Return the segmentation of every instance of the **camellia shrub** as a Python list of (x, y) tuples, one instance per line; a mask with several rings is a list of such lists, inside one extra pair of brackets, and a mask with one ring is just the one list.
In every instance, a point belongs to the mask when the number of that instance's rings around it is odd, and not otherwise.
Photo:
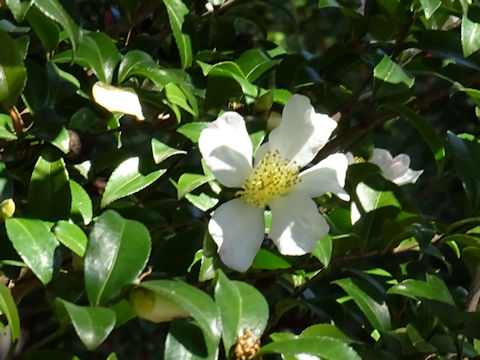
[(0, 359), (50, 360), (181, 359), (389, 360), (480, 359), (480, 177), (480, 2), (476, 0), (63, 0), (0, 0)]

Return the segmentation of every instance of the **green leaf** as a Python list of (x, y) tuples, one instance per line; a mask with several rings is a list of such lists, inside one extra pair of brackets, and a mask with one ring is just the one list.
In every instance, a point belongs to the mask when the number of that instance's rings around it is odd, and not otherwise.
[(63, 159), (56, 153), (45, 150), (39, 158), (33, 171), (30, 182), (28, 196), (28, 205), (29, 215), (42, 219), (52, 221), (56, 221), (60, 219), (68, 219), (70, 213), (71, 201), (71, 196), (68, 176)]
[(0, 138), (1, 138), (9, 140), (13, 140), (17, 139), (17, 137), (14, 133), (14, 131), (11, 117), (5, 114), (0, 114)]
[(50, 232), (49, 226), (44, 222), (38, 219), (10, 218), (5, 221), (6, 228), (8, 237), (12, 243), (15, 249), (22, 259), (39, 279), (46, 285), (51, 280), (53, 272), (53, 267), (54, 253), (58, 243), (54, 234)]
[(305, 329), (299, 336), (301, 338), (313, 338), (323, 336), (331, 337), (342, 341), (346, 343), (350, 343), (353, 341), (341, 331), (334, 325), (325, 323), (326, 324), (316, 324)]
[(361, 360), (360, 356), (351, 347), (341, 340), (329, 337), (316, 337), (312, 338), (307, 338), (287, 339), (273, 342), (262, 347), (258, 355), (274, 353), (279, 353), (285, 356), (288, 355), (307, 354), (320, 357), (324, 360)]
[(43, 13), (45, 15), (58, 23), (63, 27), (71, 41), (74, 55), (76, 53), (80, 44), (81, 36), (81, 31), (75, 23), (61, 5), (58, 0), (33, 0), (33, 2)]
[(25, 86), (27, 77), (26, 69), (23, 62), (23, 57), (15, 42), (10, 37), (7, 33), (0, 31), (0, 47), (3, 51), (0, 51), (0, 106), (7, 110), (15, 105)]
[(428, 20), (441, 5), (441, 0), (420, 0), (420, 2), (423, 8), (426, 17)]
[(214, 179), (213, 176), (202, 175), (198, 174), (185, 173), (181, 175), (181, 176), (176, 185), (177, 191), (177, 195), (178, 199), (185, 197), (185, 195), (204, 184)]
[(352, 280), (351, 278), (343, 278), (345, 279), (340, 279), (333, 282), (342, 288), (347, 294), (351, 296), (354, 301), (368, 320), (374, 329), (383, 332), (389, 331), (391, 326), (389, 309), (385, 302), (386, 301), (377, 294), (373, 293), (367, 283), (359, 279)]
[(93, 350), (103, 342), (114, 328), (116, 318), (115, 313), (113, 310), (107, 308), (99, 307), (79, 306), (58, 298), (56, 300), (59, 304), (63, 305), (71, 320), (77, 334), (88, 350)]
[(36, 7), (32, 6), (29, 10), (26, 17), (28, 22), (33, 29), (45, 48), (47, 52), (52, 52), (56, 47), (59, 41), (59, 31), (56, 25)]
[(216, 198), (211, 197), (204, 193), (199, 194), (201, 195), (196, 195), (189, 193), (185, 195), (185, 197), (188, 201), (196, 207), (204, 212), (208, 211), (209, 210), (215, 206), (215, 205), (220, 201)]
[(454, 166), (463, 183), (463, 186), (469, 201), (473, 209), (480, 209), (480, 167), (476, 166), (480, 163), (480, 143), (463, 139), (448, 131), (448, 143), (450, 150), (449, 154), (452, 156)]
[(280, 60), (272, 60), (267, 57), (261, 50), (257, 49), (252, 49), (243, 53), (236, 61), (248, 81), (253, 82), (259, 78), (260, 76), (280, 62)]
[(416, 300), (419, 298), (423, 298), (447, 303), (451, 305), (455, 305), (453, 298), (444, 282), (439, 277), (432, 275), (427, 275), (426, 282), (412, 279), (405, 280), (398, 284), (391, 287), (387, 292), (389, 294), (396, 294), (412, 298)]
[(208, 348), (208, 354), (216, 354), (218, 350), (218, 345), (220, 338), (220, 331), (219, 316), (217, 308), (212, 299), (206, 294), (200, 290), (186, 283), (168, 280), (154, 280), (142, 282), (139, 286), (151, 291), (157, 293), (175, 303), (189, 313), (197, 322), (206, 337), (205, 342)]
[[(121, 55), (117, 49), (113, 40), (109, 36), (102, 32), (92, 32), (83, 36), (77, 53), (73, 61), (83, 67), (92, 69), (97, 77), (99, 81), (110, 84), (111, 83), (116, 66), (121, 59)], [(72, 51), (66, 51), (57, 55), (53, 59), (54, 61), (59, 63), (66, 62), (71, 62), (72, 58)]]
[(54, 229), (54, 232), (57, 238), (61, 243), (81, 257), (84, 255), (87, 244), (87, 238), (85, 234), (82, 229), (78, 226), (72, 223), (65, 221), (58, 221)]
[(154, 62), (150, 55), (140, 50), (132, 50), (127, 53), (120, 64), (118, 74), (118, 82), (122, 83), (130, 77), (140, 75), (152, 81), (160, 91), (169, 83), (183, 83), (187, 77), (186, 73), (181, 70), (168, 69), (164, 69)]
[(181, 154), (183, 155), (188, 153), (186, 151), (173, 148), (161, 142), (160, 140), (153, 138), (151, 142), (151, 145), (153, 157), (156, 164), (160, 163), (166, 159), (174, 155)]
[(217, 353), (208, 353), (208, 348), (215, 348), (217, 345), (213, 343), (207, 344), (208, 339), (203, 336), (201, 328), (194, 323), (181, 320), (175, 319), (171, 322), (165, 343), (165, 347), (164, 360), (176, 360), (180, 359), (197, 360), (217, 360)]
[(11, 294), (9, 289), (0, 281), (0, 313), (4, 314), (7, 319), (9, 325), (12, 343), (19, 339), (20, 335), (20, 322), (17, 308), (14, 300)]
[(411, 88), (415, 82), (415, 78), (404, 71), (401, 66), (396, 63), (389, 57), (386, 54), (379, 63), (374, 67), (374, 78), (373, 93), (378, 97), (383, 97), (403, 92)]
[(8, 7), (11, 11), (17, 23), (22, 23), (24, 19), (25, 16), (29, 10), (32, 4), (32, 1), (12, 0), (6, 0), (6, 3)]
[(118, 360), (118, 358), (115, 353), (111, 353), (106, 359), (107, 360)]
[(466, 57), (470, 55), (480, 49), (480, 23), (472, 21), (467, 15), (462, 16), (461, 36), (461, 40), (463, 52), (464, 56)]
[(140, 164), (140, 160), (137, 156), (126, 160), (116, 168), (110, 177), (106, 185), (105, 191), (102, 197), (101, 203), (101, 207), (105, 207), (112, 202), (123, 197), (133, 194), (145, 188), (157, 180), (166, 170), (162, 169), (153, 171), (145, 175), (141, 173)]
[(387, 107), (405, 116), (406, 119), (415, 127), (429, 147), (435, 159), (438, 171), (440, 173), (442, 172), (444, 167), (445, 161), (445, 148), (442, 141), (432, 125), (429, 121), (415, 112), (409, 109), (408, 107), (400, 105), (391, 105)]
[(328, 265), (330, 262), (332, 251), (332, 240), (331, 236), (327, 234), (326, 236), (325, 236), (321, 239), (317, 241), (315, 248), (312, 252), (312, 255), (316, 257), (323, 265), (324, 267), (328, 267)]
[(190, 36), (184, 32), (185, 24), (185, 18), (189, 13), (187, 6), (180, 0), (164, 0), (164, 3), (167, 9), (169, 19), (173, 34), (180, 56), (183, 70), (190, 67), (193, 61), (192, 46)]
[(227, 356), (231, 347), (242, 334), (244, 329), (249, 329), (255, 337), (260, 338), (266, 326), (269, 315), (268, 304), (262, 294), (252, 286), (246, 283), (238, 281), (231, 281), (219, 270), (217, 273), (217, 279), (215, 287), (215, 300), (220, 312), (222, 324), (222, 336)]
[(75, 217), (81, 217), (85, 225), (88, 225), (91, 221), (93, 216), (92, 207), (92, 203), (90, 198), (88, 194), (83, 188), (83, 187), (73, 180), (69, 180), (70, 189), (72, 198), (71, 212), (70, 216), (75, 219)]
[(176, 131), (185, 136), (194, 143), (197, 143), (199, 137), (202, 130), (206, 128), (210, 125), (210, 122), (191, 122), (193, 123), (188, 123), (181, 126)]
[(269, 270), (284, 269), (290, 268), (291, 264), (289, 263), (281, 257), (265, 249), (260, 248), (258, 252), (253, 261), (252, 268), (257, 269)]
[(198, 116), (198, 113), (195, 113), (195, 112), (187, 102), (187, 98), (185, 94), (181, 89), (181, 88), (174, 84), (175, 83), (170, 83), (165, 86), (165, 92), (167, 99), (167, 100), (185, 110), (194, 116)]
[(149, 232), (143, 224), (132, 220), (126, 220), (113, 210), (107, 210), (99, 217), (90, 234), (85, 257), (85, 286), (90, 304), (95, 305), (107, 302), (118, 296), (125, 290), (125, 286), (132, 283), (139, 275), (145, 266), (151, 250), (151, 242)]
[(253, 85), (249, 82), (239, 66), (235, 63), (231, 61), (226, 61), (218, 63), (214, 65), (210, 65), (199, 61), (197, 61), (201, 68), (205, 76), (214, 76), (225, 77), (230, 78), (236, 81), (240, 86), (244, 94), (252, 97), (256, 99), (258, 92), (257, 87)]

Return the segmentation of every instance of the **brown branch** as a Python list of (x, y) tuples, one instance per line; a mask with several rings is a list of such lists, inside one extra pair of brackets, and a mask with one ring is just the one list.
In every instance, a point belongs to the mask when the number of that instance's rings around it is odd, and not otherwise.
[[(368, 121), (364, 122), (349, 129), (340, 134), (328, 142), (320, 151), (313, 162), (317, 162), (336, 151), (344, 144), (352, 144), (359, 140), (364, 136), (377, 127), (383, 124), (387, 121), (400, 116), (400, 115), (394, 112), (386, 112)], [(419, 111), (428, 108), (433, 103), (450, 95), (451, 85), (437, 90), (429, 94), (412, 101), (408, 104), (413, 111)], [(467, 87), (480, 82), (480, 71), (462, 79), (460, 82), (463, 86)]]
[(469, 288), (468, 295), (466, 303), (466, 311), (471, 312), (476, 311), (478, 304), (480, 300), (480, 262), (477, 262), (475, 266), (474, 273)]

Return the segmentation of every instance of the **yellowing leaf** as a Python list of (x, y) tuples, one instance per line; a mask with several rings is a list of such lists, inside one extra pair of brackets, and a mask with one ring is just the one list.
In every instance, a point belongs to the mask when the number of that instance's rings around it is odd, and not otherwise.
[(111, 112), (119, 112), (125, 114), (129, 114), (137, 117), (138, 120), (144, 120), (145, 118), (142, 112), (142, 109), (137, 94), (131, 91), (125, 89), (112, 86), (102, 82), (98, 82), (93, 85), (92, 92), (94, 99), (97, 103)]

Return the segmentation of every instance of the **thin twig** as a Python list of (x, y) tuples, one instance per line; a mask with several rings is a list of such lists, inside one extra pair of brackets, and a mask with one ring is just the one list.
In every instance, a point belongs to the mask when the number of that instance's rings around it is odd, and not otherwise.
[(471, 312), (475, 312), (480, 300), (480, 262), (477, 262), (475, 266), (473, 277), (469, 287), (468, 295), (466, 303), (466, 311)]

